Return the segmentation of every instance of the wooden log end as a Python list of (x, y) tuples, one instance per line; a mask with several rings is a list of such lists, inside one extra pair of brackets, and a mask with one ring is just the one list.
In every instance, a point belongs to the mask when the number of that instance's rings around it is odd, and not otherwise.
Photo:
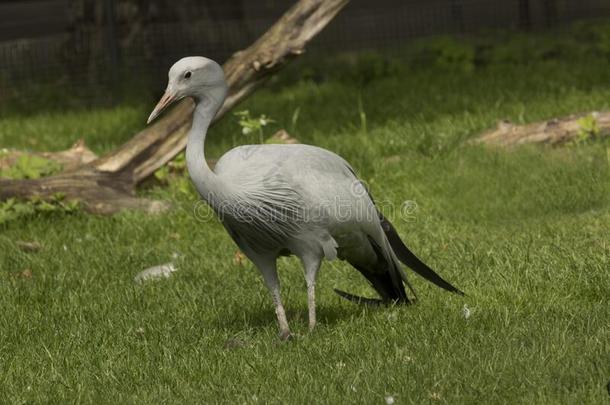
[(610, 135), (610, 112), (592, 112), (587, 114), (574, 114), (563, 117), (549, 119), (544, 121), (521, 125), (515, 125), (507, 121), (500, 121), (495, 129), (486, 132), (467, 142), (471, 144), (483, 144), (491, 146), (499, 146), (509, 148), (526, 144), (540, 144), (554, 146), (562, 145), (583, 138), (599, 138)]
[(145, 199), (126, 196), (116, 196), (112, 198), (89, 201), (82, 201), (85, 209), (87, 212), (99, 215), (110, 215), (127, 210), (140, 210), (152, 215), (158, 215), (166, 212), (171, 208), (171, 204), (166, 201)]

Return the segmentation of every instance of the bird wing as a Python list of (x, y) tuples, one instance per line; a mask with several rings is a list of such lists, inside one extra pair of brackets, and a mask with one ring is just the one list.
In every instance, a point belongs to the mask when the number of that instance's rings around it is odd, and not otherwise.
[(298, 153), (295, 149), (278, 147), (283, 145), (245, 145), (233, 149), (225, 154), (216, 164), (215, 172), (230, 187), (220, 207), (216, 207), (217, 212), (228, 231), (239, 246), (246, 251), (260, 253), (289, 248), (290, 242), (304, 233), (308, 225), (305, 215), (306, 207), (301, 188), (292, 180), (292, 166), (290, 162)]
[(237, 147), (228, 152), (216, 163), (215, 172), (231, 190), (226, 200), (230, 209), (225, 206), (219, 214), (225, 226), (236, 242), (242, 249), (260, 252), (285, 249), (299, 256), (306, 254), (321, 254), (332, 261), (339, 253), (336, 249), (342, 247), (341, 258), (359, 256), (359, 264), (370, 260), (376, 254), (369, 245), (366, 235), (374, 234), (379, 245), (382, 233), (374, 205), (366, 193), (366, 189), (357, 178), (348, 163), (336, 154), (314, 146), (300, 144), (296, 145), (250, 145)]
[(355, 208), (362, 210), (359, 214), (376, 216), (376, 211), (364, 187), (347, 162), (336, 154), (318, 147), (301, 144), (284, 145), (280, 144), (271, 145), (248, 145), (235, 148), (225, 154), (217, 163), (215, 171), (237, 193), (241, 193), (242, 202), (246, 204), (253, 202), (267, 206), (273, 212), (289, 213), (294, 216), (287, 218), (297, 222), (305, 221), (309, 223), (335, 227), (350, 223), (356, 216)]

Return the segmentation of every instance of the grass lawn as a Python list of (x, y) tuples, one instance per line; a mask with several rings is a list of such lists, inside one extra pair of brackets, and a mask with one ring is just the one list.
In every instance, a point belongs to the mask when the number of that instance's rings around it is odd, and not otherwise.
[[(319, 325), (313, 333), (307, 333), (306, 292), (300, 266), (295, 259), (279, 260), (284, 301), (296, 340), (279, 344), (273, 306), (259, 274), (248, 262), (241, 266), (234, 262), (236, 247), (216, 220), (197, 220), (193, 213), (197, 198), (193, 191), (176, 185), (144, 189), (142, 194), (171, 201), (174, 209), (157, 217), (130, 211), (106, 218), (77, 213), (39, 214), (0, 225), (0, 398), (7, 403), (197, 403), (351, 403), (384, 404), (389, 395), (398, 403), (608, 403), (610, 372), (610, 141), (594, 141), (556, 149), (528, 147), (509, 152), (464, 145), (464, 141), (505, 118), (521, 123), (582, 111), (610, 108), (610, 71), (608, 59), (599, 57), (491, 65), (469, 69), (384, 69), (362, 81), (331, 77), (320, 80), (279, 80), (247, 101), (242, 108), (275, 118), (274, 128), (285, 128), (301, 141), (334, 150), (353, 164), (408, 244), (425, 261), (468, 295), (455, 297), (412, 275), (421, 301), (410, 307), (363, 308), (335, 296), (333, 286), (358, 294), (374, 295), (364, 279), (344, 262), (325, 262), (318, 280)], [(46, 150), (65, 148), (82, 136), (97, 153), (111, 149), (142, 127), (153, 105), (153, 99), (114, 108), (4, 116), (0, 120), (0, 146)], [(234, 145), (250, 141), (240, 134), (236, 117), (229, 116), (211, 130), (209, 154), (216, 157)], [(171, 261), (179, 268), (171, 278), (137, 285), (132, 278), (144, 268)], [(38, 253), (22, 252), (16, 241), (38, 241), (42, 247)], [(406, 200), (416, 208), (406, 217), (399, 209)], [(304, 68), (297, 65), (286, 77)]]

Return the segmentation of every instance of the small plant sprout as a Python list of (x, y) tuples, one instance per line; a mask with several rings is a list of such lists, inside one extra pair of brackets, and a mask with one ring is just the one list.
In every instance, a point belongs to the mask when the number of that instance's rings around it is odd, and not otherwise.
[(264, 127), (271, 123), (276, 122), (270, 118), (263, 114), (256, 118), (251, 116), (249, 110), (245, 110), (234, 113), (235, 116), (239, 117), (238, 123), (242, 129), (242, 135), (249, 135), (255, 133), (259, 134), (259, 140), (261, 144), (264, 143)]
[(297, 125), (300, 115), (300, 106), (294, 110), (294, 111), (292, 115), (291, 122), (291, 130), (293, 133), (297, 131), (296, 130)]
[(577, 123), (579, 127), (578, 131), (578, 135), (573, 143), (577, 144), (585, 142), (590, 139), (599, 136), (600, 132), (600, 128), (596, 116), (597, 114), (593, 113), (585, 116), (577, 120)]

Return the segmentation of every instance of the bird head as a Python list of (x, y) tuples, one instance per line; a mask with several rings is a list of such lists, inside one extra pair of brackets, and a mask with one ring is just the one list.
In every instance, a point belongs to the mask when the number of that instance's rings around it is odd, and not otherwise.
[(170, 69), (168, 75), (168, 84), (164, 94), (159, 101), (149, 117), (147, 123), (151, 122), (163, 111), (170, 105), (179, 100), (186, 97), (192, 97), (196, 99), (200, 99), (206, 96), (216, 98), (219, 89), (221, 92), (220, 97), (224, 97), (226, 86), (222, 67), (212, 60), (204, 57), (194, 56), (183, 58), (176, 62)]

